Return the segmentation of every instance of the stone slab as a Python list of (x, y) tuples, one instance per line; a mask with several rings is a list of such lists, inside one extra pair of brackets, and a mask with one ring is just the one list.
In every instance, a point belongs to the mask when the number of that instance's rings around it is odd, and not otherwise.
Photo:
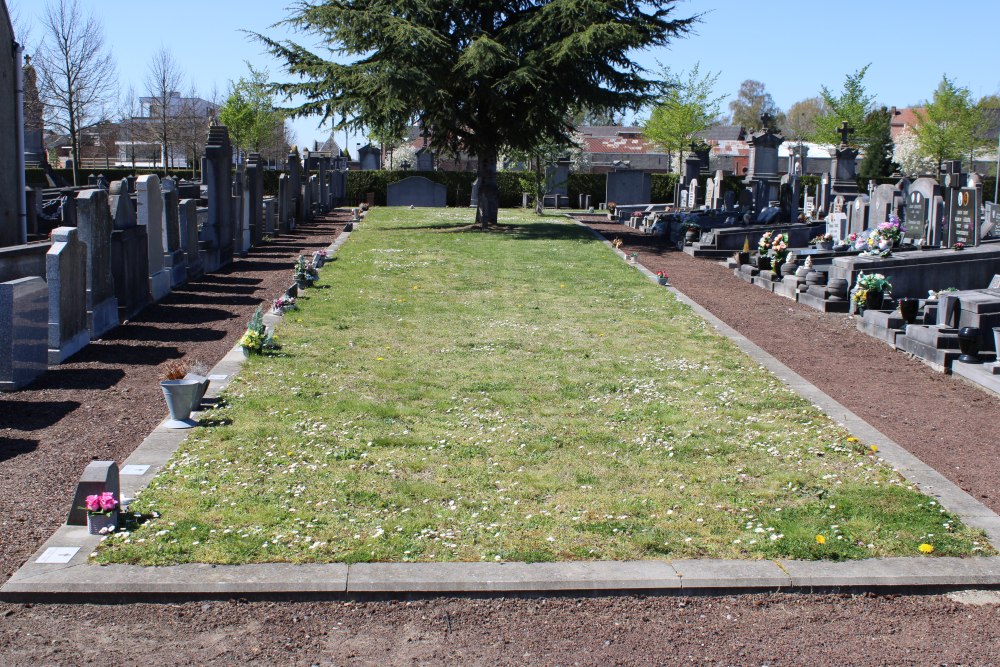
[(823, 312), (832, 313), (848, 313), (851, 304), (847, 301), (831, 301), (806, 292), (800, 292), (797, 298), (798, 302), (802, 304)]
[(704, 559), (671, 561), (680, 578), (682, 590), (691, 589), (711, 589), (715, 588), (734, 589), (746, 588), (761, 589), (789, 587), (790, 583), (789, 576), (772, 561), (755, 561)]
[(351, 565), (348, 586), (348, 593), (449, 593), (563, 591), (680, 589), (681, 582), (672, 566), (664, 561), (637, 561), (631, 562), (499, 563), (359, 563)]
[(787, 572), (793, 586), (797, 588), (870, 587), (972, 586), (995, 585), (1000, 579), (1000, 557), (967, 559), (943, 557), (925, 558), (888, 558), (832, 563), (817, 561), (780, 561), (781, 567)]
[(0, 391), (17, 390), (29, 384), (46, 371), (48, 359), (48, 288), (42, 277), (34, 276), (0, 283), (0, 312), (9, 314), (9, 325), (0, 327)]
[(991, 363), (969, 364), (956, 360), (951, 363), (951, 372), (996, 394), (1000, 395), (1000, 375), (993, 373), (997, 364)]

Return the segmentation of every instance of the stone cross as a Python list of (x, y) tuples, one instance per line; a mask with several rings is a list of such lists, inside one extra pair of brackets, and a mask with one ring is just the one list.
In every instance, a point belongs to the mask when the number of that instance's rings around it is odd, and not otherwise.
[(768, 130), (772, 129), (772, 124), (774, 117), (770, 114), (765, 112), (761, 117), (762, 129), (764, 130)]
[(841, 136), (841, 143), (845, 145), (848, 143), (848, 139), (850, 134), (854, 133), (855, 129), (849, 126), (847, 121), (843, 121), (837, 131)]

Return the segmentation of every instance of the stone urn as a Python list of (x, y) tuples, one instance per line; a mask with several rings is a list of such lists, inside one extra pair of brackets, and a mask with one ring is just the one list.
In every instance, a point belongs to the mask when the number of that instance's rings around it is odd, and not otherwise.
[(919, 306), (919, 300), (912, 298), (901, 298), (898, 302), (898, 307), (901, 317), (907, 325), (916, 323)]
[(981, 359), (979, 356), (981, 330), (977, 327), (961, 327), (958, 332), (958, 338), (961, 354), (958, 360), (964, 363), (981, 363)]

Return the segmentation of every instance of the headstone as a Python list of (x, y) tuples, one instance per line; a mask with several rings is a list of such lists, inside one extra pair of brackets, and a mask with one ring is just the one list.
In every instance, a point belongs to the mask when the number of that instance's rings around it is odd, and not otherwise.
[(951, 200), (949, 208), (950, 212), (948, 232), (948, 245), (953, 246), (959, 242), (971, 247), (979, 245), (979, 210), (978, 193), (975, 188), (950, 189)]
[(546, 196), (551, 196), (564, 197), (568, 196), (569, 166), (569, 161), (561, 160), (553, 164), (547, 165), (545, 171), (545, 188), (544, 192)]
[(85, 245), (87, 259), (86, 282), (86, 317), (91, 340), (98, 338), (118, 325), (118, 305), (111, 265), (111, 239), (113, 230), (107, 192), (99, 189), (81, 191), (77, 196), (78, 224), (79, 239)]
[(87, 526), (87, 512), (85, 508), (85, 503), (87, 495), (98, 495), (105, 492), (111, 492), (117, 500), (121, 499), (120, 493), (119, 472), (117, 463), (113, 461), (91, 461), (86, 467), (76, 488), (67, 521), (67, 525)]
[(473, 181), (471, 191), (470, 204), (470, 208), (477, 208), (478, 206), (480, 180), (477, 175), (477, 178)]
[(748, 170), (745, 182), (754, 188), (754, 210), (759, 213), (768, 207), (769, 202), (778, 198), (779, 191), (778, 150), (784, 139), (780, 132), (772, 128), (773, 117), (769, 114), (765, 114), (761, 117), (762, 129), (754, 134), (747, 140), (750, 150)]
[(807, 218), (812, 219), (815, 217), (816, 211), (815, 197), (806, 195), (805, 200), (805, 205), (804, 210)]
[(436, 183), (422, 176), (412, 176), (391, 184), (387, 187), (387, 206), (443, 207), (447, 206), (447, 189), (444, 184)]
[(613, 202), (617, 205), (646, 204), (650, 202), (651, 198), (652, 180), (651, 175), (647, 172), (636, 170), (620, 170), (607, 173), (605, 202)]
[(135, 211), (128, 193), (128, 183), (126, 179), (112, 183), (109, 193), (109, 207), (111, 212), (113, 225), (114, 229), (127, 229), (136, 226), (137, 223)]
[(194, 199), (184, 199), (179, 201), (178, 212), (182, 246), (188, 279), (200, 277), (204, 273), (199, 244), (198, 214), (197, 210), (198, 200)]
[(716, 209), (715, 182), (713, 178), (706, 181), (705, 198), (705, 205), (711, 209)]
[(830, 213), (827, 217), (827, 229), (826, 233), (831, 235), (836, 240), (846, 240), (850, 232), (847, 214), (840, 212), (838, 213)]
[(723, 205), (726, 211), (730, 211), (734, 209), (736, 204), (736, 193), (732, 191), (726, 191), (723, 196)]
[(314, 205), (315, 203), (313, 194), (316, 189), (315, 181), (319, 178), (315, 175), (310, 175), (303, 187), (303, 214), (305, 222), (314, 220)]
[(329, 158), (322, 157), (317, 160), (319, 181), (319, 191), (316, 195), (320, 213), (326, 213), (329, 209)]
[(48, 286), (41, 277), (33, 276), (0, 283), (0, 312), (7, 314), (8, 325), (0, 327), (0, 391), (12, 391), (26, 386), (46, 371), (48, 358)]
[(714, 188), (713, 187), (714, 195), (709, 204), (712, 209), (718, 209), (724, 198), (724, 174), (722, 170), (717, 170), (712, 180)]
[(179, 193), (175, 180), (169, 177), (161, 180), (162, 208), (162, 236), (164, 252), (164, 268), (170, 275), (172, 288), (181, 285), (187, 280), (186, 265), (183, 249), (181, 245), (180, 225), (178, 215)]
[(827, 172), (821, 175), (818, 193), (818, 205), (820, 214), (829, 212), (831, 199), (830, 194), (831, 187), (830, 182), (830, 176)]
[(208, 214), (206, 224), (201, 228), (200, 237), (210, 259), (206, 270), (212, 271), (232, 261), (233, 251), (234, 224), (232, 214), (232, 162), (233, 154), (228, 131), (225, 126), (214, 125), (210, 128), (205, 150), (206, 158), (206, 167), (203, 177), (207, 186)]
[(301, 208), (301, 190), (302, 184), (301, 161), (296, 147), (288, 154), (287, 166), (289, 201), (288, 215), (281, 222), (281, 231), (285, 232), (293, 230), (296, 222), (304, 218)]
[(244, 233), (250, 235), (244, 237), (245, 249), (259, 245), (263, 239), (264, 229), (262, 218), (263, 196), (263, 168), (260, 153), (250, 153), (246, 163), (245, 203), (243, 213), (246, 222), (243, 227)]
[(425, 147), (416, 152), (416, 170), (421, 171), (434, 171), (434, 154), (429, 148)]
[(849, 210), (849, 224), (850, 232), (855, 233), (860, 233), (868, 229), (869, 197), (866, 195), (859, 195), (851, 204)]
[(900, 193), (893, 185), (885, 184), (875, 186), (871, 196), (871, 203), (869, 211), (869, 227), (875, 228), (880, 224), (888, 221), (890, 215), (894, 214), (898, 216), (900, 212), (896, 207), (896, 200), (900, 197)]
[(51, 247), (46, 256), (46, 279), (48, 290), (48, 365), (58, 365), (87, 345), (90, 340), (87, 318), (86, 302), (87, 282), (86, 274), (87, 266), (86, 248), (79, 238), (77, 228), (59, 227), (53, 230)]
[(232, 214), (234, 222), (233, 235), (233, 249), (234, 255), (242, 257), (246, 255), (249, 249), (250, 233), (247, 219), (245, 215), (245, 180), (245, 165), (243, 170), (239, 170), (234, 174), (231, 200)]
[(330, 172), (330, 203), (331, 207), (342, 205), (346, 202), (346, 183), (347, 175), (346, 171), (334, 170)]
[(381, 168), (381, 151), (370, 144), (360, 148), (358, 152), (358, 158), (361, 170), (377, 170)]
[(111, 267), (116, 297), (119, 309), (118, 320), (124, 321), (132, 318), (150, 302), (147, 229), (137, 224), (136, 213), (128, 193), (128, 181), (124, 179), (111, 184), (109, 203), (113, 218), (114, 229), (111, 235)]
[(697, 179), (693, 179), (689, 182), (688, 191), (688, 196), (687, 207), (690, 209), (695, 209), (698, 205), (698, 194), (699, 184)]
[(832, 209), (832, 213), (844, 213), (846, 204), (845, 199), (843, 195), (836, 195), (833, 200)]
[(856, 162), (858, 151), (849, 147), (848, 142), (849, 135), (854, 132), (854, 128), (849, 127), (845, 120), (840, 127), (841, 141), (840, 145), (830, 150), (831, 162), (830, 172), (831, 184), (831, 192), (835, 195), (839, 194), (852, 196), (858, 193), (856, 177)]
[(18, 202), (20, 198), (21, 176), (17, 168), (23, 156), (18, 154), (22, 127), (18, 122), (19, 109), (15, 103), (17, 74), (22, 68), (22, 62), (14, 48), (15, 40), (4, 4), (0, 2), (0, 247), (19, 245), (27, 242), (22, 233)]
[(751, 209), (754, 203), (754, 196), (753, 191), (747, 188), (742, 188), (739, 193), (739, 207), (745, 211)]
[(146, 227), (147, 237), (147, 250), (150, 292), (153, 301), (158, 302), (170, 293), (171, 277), (164, 265), (163, 238), (162, 198), (158, 177), (154, 175), (142, 175), (136, 181), (137, 195), (137, 211), (138, 225)]
[(263, 204), (263, 212), (262, 210), (264, 232), (269, 235), (275, 233), (277, 225), (277, 211), (278, 199), (271, 197), (264, 199)]
[(928, 216), (928, 201), (922, 192), (912, 189), (909, 193), (904, 211), (904, 240), (915, 243), (924, 243)]

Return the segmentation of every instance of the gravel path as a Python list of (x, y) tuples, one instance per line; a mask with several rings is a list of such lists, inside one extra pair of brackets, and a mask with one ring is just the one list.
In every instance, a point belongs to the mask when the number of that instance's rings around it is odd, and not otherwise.
[[(1000, 605), (970, 606), (942, 596), (761, 595), (704, 598), (647, 597), (523, 599), (439, 599), (413, 602), (301, 603), (194, 602), (182, 604), (83, 605), (0, 605), (0, 665), (104, 664), (461, 665), (645, 665), (649, 664), (778, 665), (1000, 664)], [(327, 245), (339, 231), (347, 216), (337, 213), (252, 252), (223, 272), (192, 283), (50, 373), (28, 391), (0, 395), (0, 580), (5, 580), (62, 521), (77, 477), (91, 458), (123, 460), (166, 413), (156, 380), (163, 362), (181, 357), (212, 365), (235, 343), (254, 307), (286, 286), (296, 254)], [(623, 250), (639, 252), (641, 262), (653, 270), (666, 269), (677, 287), (995, 510), (1000, 509), (996, 453), (1000, 399), (933, 371), (855, 330), (851, 318), (819, 313), (741, 282), (719, 265), (655, 247), (649, 237), (626, 234), (622, 226), (594, 226), (625, 241)]]

